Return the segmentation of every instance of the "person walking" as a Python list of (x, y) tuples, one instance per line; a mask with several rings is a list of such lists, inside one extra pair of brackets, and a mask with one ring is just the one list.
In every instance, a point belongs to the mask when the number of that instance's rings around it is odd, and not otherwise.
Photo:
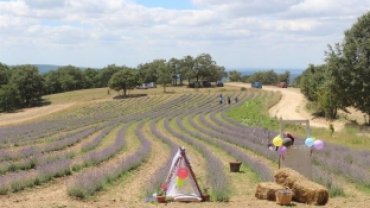
[(230, 96), (228, 96), (228, 104), (232, 103), (231, 102)]
[(235, 103), (239, 102), (238, 101), (237, 95), (235, 98)]
[(220, 106), (223, 102), (223, 98), (222, 95), (220, 95), (219, 100), (219, 101)]

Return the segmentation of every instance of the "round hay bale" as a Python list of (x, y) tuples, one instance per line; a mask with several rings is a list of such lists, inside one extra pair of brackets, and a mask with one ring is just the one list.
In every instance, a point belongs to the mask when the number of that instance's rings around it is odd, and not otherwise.
[(306, 178), (298, 172), (294, 170), (287, 168), (282, 168), (275, 173), (275, 181), (282, 186), (290, 188), (294, 193), (293, 198), (294, 200), (305, 203), (315, 205), (324, 205), (328, 202), (329, 194), (327, 188), (321, 185), (311, 181)]
[(263, 183), (259, 183), (257, 186), (255, 194), (256, 198), (266, 200), (272, 201), (276, 201), (276, 194), (275, 196), (276, 191), (284, 189), (284, 187), (276, 183), (272, 182), (265, 182)]

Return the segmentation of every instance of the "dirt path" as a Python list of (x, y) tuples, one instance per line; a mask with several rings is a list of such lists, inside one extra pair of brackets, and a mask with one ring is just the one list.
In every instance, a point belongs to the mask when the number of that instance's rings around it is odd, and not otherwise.
[(67, 109), (72, 108), (77, 104), (75, 103), (65, 103), (67, 104), (53, 105), (30, 108), (26, 109), (22, 109), (17, 112), (13, 113), (1, 113), (0, 116), (0, 126), (6, 126), (16, 124), (23, 122), (25, 122), (36, 119), (53, 114), (54, 113), (62, 111)]
[[(269, 111), (271, 117), (281, 118), (287, 120), (310, 120), (310, 126), (328, 128), (330, 123), (332, 123), (335, 129), (339, 131), (344, 127), (345, 123), (341, 121), (335, 120), (337, 121), (331, 121), (321, 118), (317, 118), (312, 115), (305, 110), (305, 105), (307, 101), (299, 90), (298, 88), (279, 88), (275, 86), (263, 86), (263, 90), (274, 91), (281, 92), (282, 97), (279, 103), (271, 108)], [(243, 87), (250, 88), (250, 83), (229, 82), (231, 83), (226, 83), (226, 85), (239, 87)]]

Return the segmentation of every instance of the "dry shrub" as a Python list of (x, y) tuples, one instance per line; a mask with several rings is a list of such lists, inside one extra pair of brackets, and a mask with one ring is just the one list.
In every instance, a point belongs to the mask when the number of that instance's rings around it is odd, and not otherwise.
[(323, 186), (309, 180), (296, 171), (288, 168), (282, 168), (276, 172), (275, 176), (275, 181), (283, 186), (291, 189), (294, 194), (293, 199), (299, 202), (302, 202), (313, 205), (324, 205), (328, 202), (329, 194), (327, 189)]

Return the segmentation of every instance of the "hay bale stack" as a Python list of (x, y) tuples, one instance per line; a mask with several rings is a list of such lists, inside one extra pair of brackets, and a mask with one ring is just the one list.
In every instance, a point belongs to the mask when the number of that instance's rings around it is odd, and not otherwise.
[(294, 193), (293, 198), (294, 200), (312, 205), (324, 205), (328, 202), (329, 196), (328, 190), (323, 186), (313, 182), (309, 180), (296, 171), (288, 168), (282, 168), (276, 172), (275, 176), (275, 181), (285, 187), (289, 187)]
[(255, 196), (259, 199), (267, 200), (272, 201), (276, 201), (276, 197), (275, 193), (276, 191), (284, 189), (285, 188), (276, 183), (272, 182), (263, 182), (265, 183), (260, 183), (258, 184), (256, 189)]

